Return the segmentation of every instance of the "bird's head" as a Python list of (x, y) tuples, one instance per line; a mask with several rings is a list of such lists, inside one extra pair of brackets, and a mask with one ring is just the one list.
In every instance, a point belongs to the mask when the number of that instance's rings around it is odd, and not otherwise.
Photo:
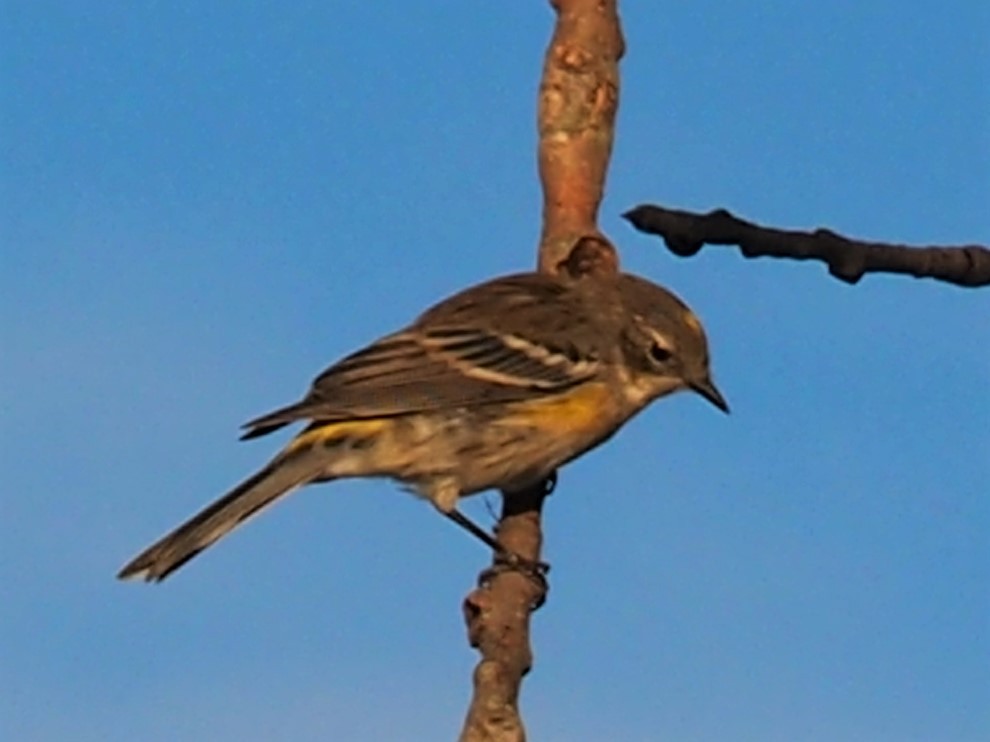
[(686, 389), (696, 392), (724, 412), (730, 411), (728, 405), (712, 379), (709, 362), (708, 344), (703, 327), (692, 311), (677, 297), (665, 289), (638, 276), (624, 274), (619, 277), (618, 288), (623, 306), (622, 355), (629, 377), (630, 393), (644, 404), (660, 396), (676, 391)]

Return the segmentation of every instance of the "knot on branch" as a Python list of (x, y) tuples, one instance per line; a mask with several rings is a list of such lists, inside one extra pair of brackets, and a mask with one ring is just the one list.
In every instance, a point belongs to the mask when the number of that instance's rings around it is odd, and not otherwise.
[(580, 279), (586, 277), (594, 277), (615, 276), (619, 270), (619, 260), (616, 248), (601, 235), (594, 234), (581, 237), (575, 243), (566, 257), (556, 264), (556, 273), (575, 279)]

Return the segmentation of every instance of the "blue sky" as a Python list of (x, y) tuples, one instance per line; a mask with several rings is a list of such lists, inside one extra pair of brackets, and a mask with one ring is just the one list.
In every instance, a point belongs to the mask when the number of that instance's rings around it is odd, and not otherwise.
[[(547, 3), (12, 2), (2, 8), (0, 223), (0, 471), (0, 738), (18, 740), (408, 740), (453, 738), (466, 708), (472, 664), (458, 607), (488, 555), (426, 506), (383, 482), (346, 482), (302, 491), (158, 586), (119, 584), (112, 577), (126, 558), (264, 463), (280, 441), (236, 442), (239, 423), (299, 396), (321, 368), (464, 285), (534, 265), (540, 212), (534, 153), (535, 88), (552, 18)], [(533, 740), (990, 740), (990, 293), (884, 276), (847, 287), (818, 265), (746, 260), (724, 249), (679, 261), (618, 217), (641, 201), (702, 210), (721, 205), (767, 225), (831, 228), (858, 237), (920, 244), (990, 242), (990, 9), (986, 2), (765, 2), (628, 3), (619, 133), (601, 225), (619, 243), (626, 267), (672, 287), (702, 315), (710, 334), (716, 375), (734, 410), (729, 418), (687, 395), (659, 402), (605, 447), (567, 468), (547, 508), (547, 559), (553, 563), (551, 600), (533, 622), (537, 665), (524, 686), (523, 709)], [(481, 496), (466, 505), (474, 517), (487, 518)]]

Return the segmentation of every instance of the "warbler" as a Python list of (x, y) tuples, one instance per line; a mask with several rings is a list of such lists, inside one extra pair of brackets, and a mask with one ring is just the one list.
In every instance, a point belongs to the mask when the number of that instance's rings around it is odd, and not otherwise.
[(530, 273), (498, 278), (465, 290), (432, 307), (410, 325), (340, 360), (320, 374), (302, 400), (246, 423), (243, 440), (261, 436), (298, 421), (309, 422), (266, 466), (133, 559), (117, 576), (158, 582), (256, 513), (302, 485), (351, 477), (387, 477), (429, 501), (440, 511), (467, 528), (480, 530), (456, 509), (459, 498), (493, 488), (510, 494), (540, 482), (570, 461), (609, 439), (624, 423), (658, 397), (680, 390), (693, 390), (727, 413), (728, 405), (711, 378), (706, 337), (700, 322), (682, 301), (665, 289), (630, 273), (584, 280)]

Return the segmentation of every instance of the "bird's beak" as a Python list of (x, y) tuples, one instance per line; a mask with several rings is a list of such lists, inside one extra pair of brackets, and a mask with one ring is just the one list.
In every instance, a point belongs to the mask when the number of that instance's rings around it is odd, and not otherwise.
[(715, 406), (727, 414), (730, 412), (728, 404), (723, 396), (709, 377), (707, 377), (702, 380), (694, 382), (689, 385), (691, 389), (699, 394)]

